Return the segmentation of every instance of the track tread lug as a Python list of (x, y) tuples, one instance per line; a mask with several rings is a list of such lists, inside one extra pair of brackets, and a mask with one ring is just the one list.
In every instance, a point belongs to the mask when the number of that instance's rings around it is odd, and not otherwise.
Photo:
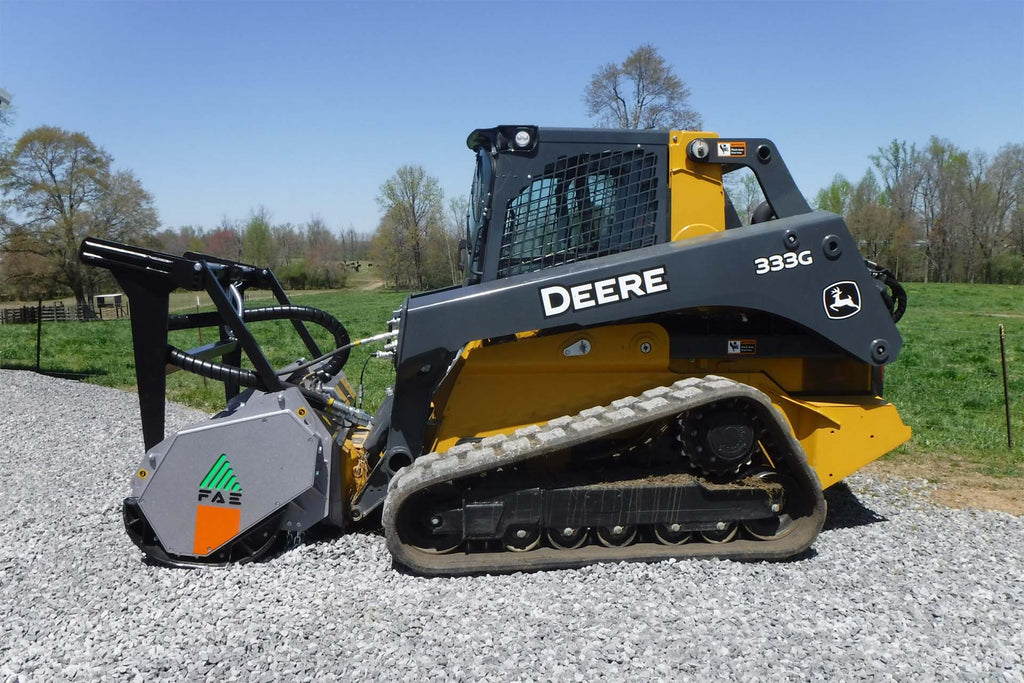
[(492, 448), (508, 440), (508, 436), (504, 434), (497, 434), (484, 438), (480, 443), (480, 445), (486, 447), (491, 447)]
[(578, 435), (584, 435), (599, 429), (601, 427), (601, 423), (596, 418), (590, 417), (571, 425), (571, 430)]

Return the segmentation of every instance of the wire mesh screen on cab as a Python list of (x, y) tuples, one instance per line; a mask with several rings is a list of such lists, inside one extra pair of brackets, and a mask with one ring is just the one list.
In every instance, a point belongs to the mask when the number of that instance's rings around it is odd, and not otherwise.
[(499, 259), (497, 277), (503, 277), (530, 272), (546, 267), (579, 261), (651, 245), (656, 243), (658, 167), (656, 155), (639, 149), (622, 152), (607, 151), (560, 158), (546, 165), (542, 176), (536, 178), (508, 203)]

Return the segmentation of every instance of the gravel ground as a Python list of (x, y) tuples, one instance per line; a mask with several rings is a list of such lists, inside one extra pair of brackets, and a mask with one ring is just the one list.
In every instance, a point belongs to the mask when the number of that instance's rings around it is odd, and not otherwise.
[[(713, 678), (755, 680), (955, 679), (1024, 681), (1024, 519), (1004, 513), (948, 510), (929, 503), (925, 482), (881, 481), (859, 475), (829, 492), (830, 523), (805, 558), (782, 563), (666, 562), (650, 565), (604, 565), (569, 571), (448, 579), (418, 579), (393, 569), (382, 536), (355, 535), (309, 544), (264, 563), (221, 570), (169, 570), (146, 565), (121, 528), (120, 505), (142, 449), (135, 396), (118, 391), (19, 372), (0, 372), (0, 579), (0, 681), (83, 679), (149, 680), (154, 678), (240, 680), (304, 679), (469, 680), (668, 680)], [(195, 420), (200, 413), (170, 405), (168, 431)]]

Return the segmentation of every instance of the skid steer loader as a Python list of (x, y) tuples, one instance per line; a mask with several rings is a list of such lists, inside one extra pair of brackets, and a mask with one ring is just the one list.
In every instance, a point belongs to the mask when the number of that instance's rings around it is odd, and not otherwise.
[[(129, 536), (153, 562), (179, 566), (248, 562), (267, 554), (281, 537), (325, 524), (348, 530), (381, 525), (395, 560), (418, 573), (446, 575), (573, 567), (597, 562), (699, 557), (766, 559), (791, 557), (810, 547), (827, 514), (822, 491), (907, 440), (911, 432), (882, 397), (883, 367), (897, 357), (902, 341), (894, 323), (906, 308), (906, 294), (889, 271), (863, 259), (842, 218), (809, 208), (771, 141), (698, 132), (596, 130), (500, 126), (474, 131), (467, 139), (476, 161), (464, 247), (464, 285), (409, 297), (378, 336), (352, 341), (342, 323), (322, 310), (293, 305), (270, 270), (190, 252), (179, 257), (94, 238), (81, 243), (81, 261), (111, 270), (131, 300), (133, 341), (145, 448), (122, 512)], [(171, 366), (225, 382), (227, 404), (214, 418), (164, 438), (165, 374)], [(392, 356), (396, 377), (392, 391), (373, 416), (357, 408), (343, 368), (353, 345), (387, 341), (378, 355)], [(255, 322), (289, 319), (312, 358), (272, 368), (249, 329)], [(724, 190), (723, 177), (742, 168), (751, 170), (766, 198), (745, 227)], [(168, 293), (177, 288), (207, 292), (216, 306), (213, 312), (169, 316)], [(220, 340), (188, 352), (168, 345), (168, 330), (218, 326)], [(279, 305), (246, 309), (242, 296), (247, 288), (269, 289)], [(320, 349), (305, 325), (325, 327), (336, 348)]]

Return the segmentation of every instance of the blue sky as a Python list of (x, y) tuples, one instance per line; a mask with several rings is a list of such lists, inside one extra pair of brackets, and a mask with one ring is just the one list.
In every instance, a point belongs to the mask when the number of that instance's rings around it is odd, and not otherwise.
[(0, 85), (14, 96), (15, 120), (8, 138), (44, 123), (84, 132), (114, 156), (116, 168), (131, 168), (155, 198), (164, 226), (215, 226), (222, 218), (243, 219), (258, 204), (271, 210), (275, 222), (303, 222), (317, 212), (333, 227), (371, 233), (379, 219), (377, 188), (402, 164), (420, 164), (439, 179), (448, 196), (467, 192), (473, 163), (464, 141), (471, 129), (505, 123), (569, 126), (590, 125), (580, 95), (598, 65), (622, 59), (638, 44), (652, 42), (692, 90), (692, 101), (708, 129), (729, 136), (770, 137), (777, 143), (798, 184), (809, 199), (838, 172), (859, 179), (876, 148), (895, 138), (924, 144), (932, 134), (990, 153), (1024, 137), (1024, 2), (524, 2), (27, 2), (0, 0)]

